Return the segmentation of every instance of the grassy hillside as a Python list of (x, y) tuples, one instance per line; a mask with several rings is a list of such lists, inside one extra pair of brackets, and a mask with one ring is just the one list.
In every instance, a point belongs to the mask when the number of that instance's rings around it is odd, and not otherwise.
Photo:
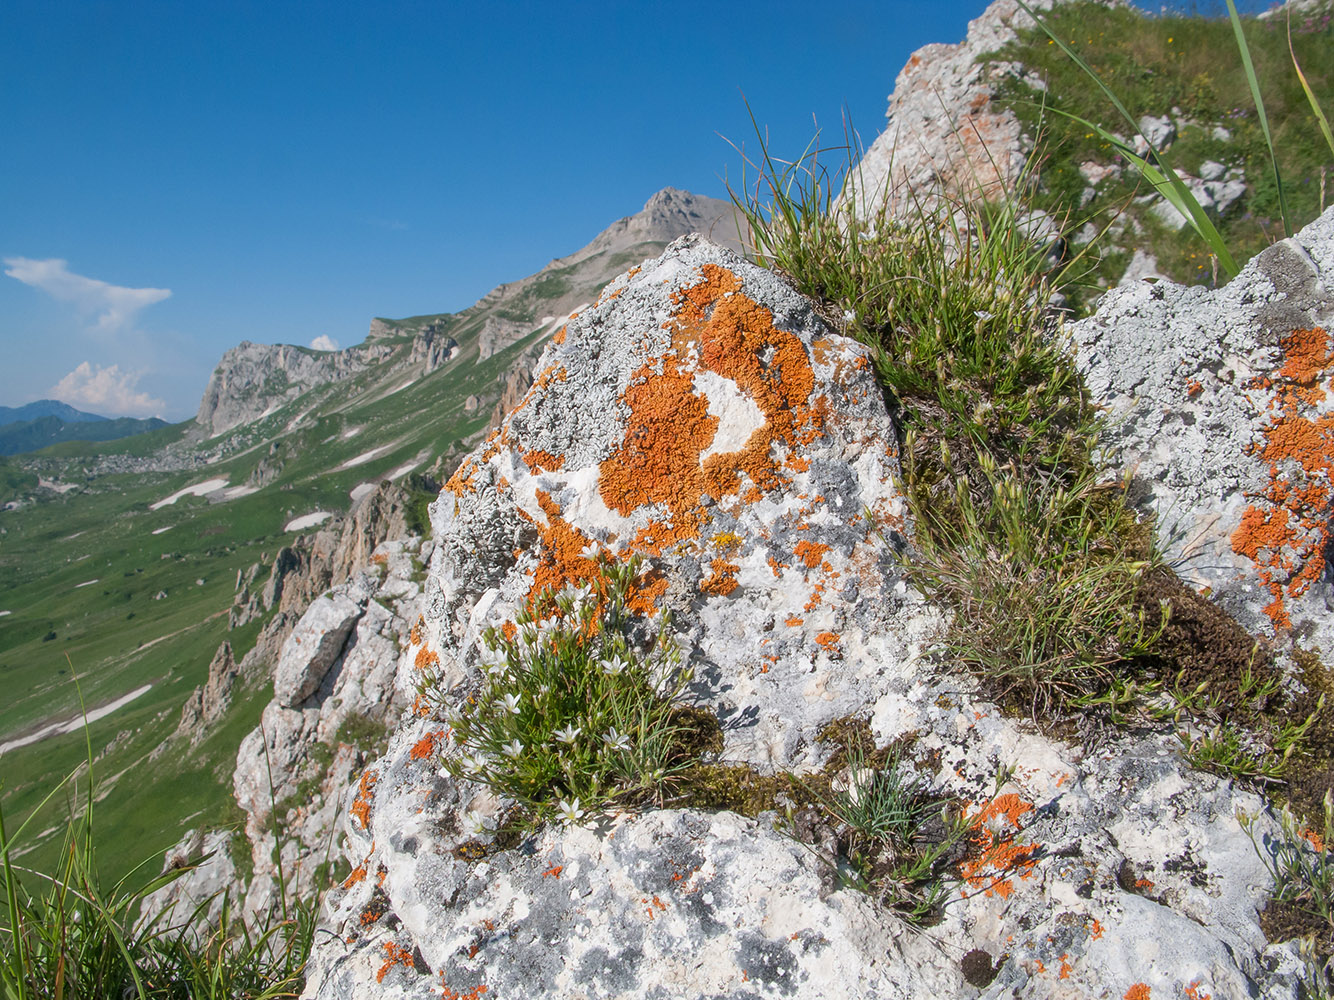
[[(1246, 192), (1215, 222), (1239, 265), (1284, 234), (1270, 160), (1229, 20), (1172, 14), (1151, 17), (1133, 7), (1109, 8), (1095, 1), (1059, 5), (1045, 17), (1058, 36), (1082, 56), (1135, 116), (1170, 116), (1178, 133), (1167, 149), (1167, 158), (1176, 171), (1198, 177), (1208, 161), (1243, 172)], [(994, 61), (1015, 60), (1033, 73), (1023, 79), (1010, 77), (998, 96), (1040, 143), (1041, 182), (1035, 194), (1036, 206), (1072, 221), (1071, 229), (1112, 227), (1112, 239), (1102, 247), (1096, 277), (1113, 284), (1125, 270), (1134, 247), (1153, 252), (1163, 273), (1183, 283), (1213, 284), (1216, 276), (1207, 252), (1190, 229), (1169, 227), (1149, 212), (1158, 197), (1096, 133), (1066, 115), (1078, 116), (1132, 139), (1131, 131), (1094, 83), (1038, 28), (993, 55)], [(1334, 198), (1334, 177), (1327, 176), (1332, 156), (1316, 125), (1289, 54), (1286, 18), (1245, 19), (1246, 35), (1267, 110), (1294, 230), (1314, 219)], [(1312, 88), (1328, 115), (1334, 108), (1334, 26), (1327, 12), (1293, 18), (1292, 47)], [(1113, 168), (1106, 178), (1091, 183), (1081, 164)]]
[[(346, 512), (353, 488), (397, 474), (404, 479), (477, 436), (488, 420), (489, 406), (465, 413), (464, 400), (471, 394), (495, 396), (499, 379), (517, 356), (540, 336), (537, 332), (479, 364), (468, 355), (408, 384), (401, 373), (377, 369), (311, 392), (241, 432), (243, 448), (224, 461), (193, 472), (103, 475), (65, 496), (42, 491), (40, 501), (0, 515), (0, 622), (0, 743), (79, 710), (74, 672), (90, 709), (150, 684), (150, 690), (89, 728), (95, 755), (110, 747), (97, 769), (107, 798), (102, 808), (103, 861), (114, 872), (177, 839), (186, 826), (217, 825), (231, 817), (231, 772), (240, 738), (255, 725), (268, 694), (253, 690), (234, 707), (226, 725), (185, 761), (172, 754), (150, 763), (148, 753), (175, 728), (183, 701), (206, 678), (208, 664), (221, 640), (230, 639), (239, 659), (253, 644), (260, 622), (229, 634), (226, 622), (238, 571), (270, 559), (297, 536), (282, 529), (292, 519), (314, 511)], [(84, 736), (77, 731), (3, 753), (6, 814), (21, 817), (84, 756)], [(72, 474), (102, 451), (129, 455), (151, 453), (184, 434), (180, 424), (106, 446), (64, 445), (41, 454), (43, 465), (59, 459)], [(276, 479), (253, 493), (217, 503), (189, 495), (154, 511), (149, 506), (186, 486), (215, 478), (243, 485), (263, 460), (280, 468)], [(30, 487), (32, 478), (8, 462), (0, 470), (11, 490)], [(56, 827), (59, 803), (41, 828)], [(50, 839), (36, 853), (36, 860), (56, 846)]]

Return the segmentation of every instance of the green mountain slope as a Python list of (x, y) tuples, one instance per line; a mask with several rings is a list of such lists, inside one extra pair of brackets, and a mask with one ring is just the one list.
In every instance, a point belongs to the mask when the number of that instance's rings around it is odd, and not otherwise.
[[(231, 815), (231, 772), (240, 738), (255, 725), (268, 694), (262, 686), (237, 700), (222, 727), (190, 755), (148, 756), (175, 729), (185, 698), (204, 681), (215, 649), (227, 638), (238, 660), (253, 646), (263, 620), (229, 631), (228, 618), (239, 574), (257, 562), (264, 566), (301, 536), (287, 524), (318, 511), (341, 517), (360, 493), (387, 478), (401, 483), (418, 473), (447, 477), (462, 452), (484, 432), (514, 370), (526, 370), (574, 297), (585, 303), (626, 266), (656, 254), (692, 220), (689, 212), (645, 224), (646, 211), (614, 225), (593, 244), (528, 279), (500, 287), (464, 312), (374, 323), (372, 341), (386, 348), (380, 361), (295, 395), (258, 400), (262, 416), (214, 436), (191, 421), (105, 444), (65, 443), (0, 465), (1, 483), (21, 501), (16, 509), (0, 510), (0, 735), (0, 747), (79, 713), (80, 697), (89, 709), (143, 692), (88, 728), (100, 782), (107, 793), (100, 826), (108, 835), (104, 859), (112, 868), (176, 841), (185, 827), (224, 823)], [(23, 817), (84, 755), (84, 733), (76, 731), (1, 751), (6, 816)], [(428, 333), (455, 345), (431, 362), (424, 347)], [(501, 343), (481, 344), (487, 330), (507, 332)], [(726, 204), (698, 198), (711, 211), (731, 210)], [(54, 815), (39, 819), (41, 829), (57, 825)], [(201, 484), (203, 495), (173, 494)], [(37, 475), (56, 488), (37, 487)], [(48, 840), (37, 853), (56, 849)]]

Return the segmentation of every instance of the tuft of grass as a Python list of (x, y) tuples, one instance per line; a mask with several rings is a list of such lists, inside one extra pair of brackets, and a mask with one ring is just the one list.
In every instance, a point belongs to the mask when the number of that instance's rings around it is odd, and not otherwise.
[(1299, 949), (1306, 965), (1305, 995), (1323, 1000), (1331, 996), (1330, 982), (1334, 967), (1334, 856), (1334, 793), (1327, 792), (1323, 804), (1323, 825), (1318, 829), (1306, 828), (1286, 806), (1277, 813), (1278, 831), (1257, 840), (1254, 815), (1238, 814), (1239, 819), (1274, 881), (1271, 899), (1261, 916), (1261, 924), (1270, 940), (1300, 939)]
[(827, 797), (816, 792), (824, 809), (836, 824), (836, 841), (856, 884), (872, 893), (912, 922), (921, 923), (936, 912), (952, 887), (942, 870), (955, 847), (970, 829), (961, 815), (950, 819), (947, 806), (931, 795), (922, 780), (904, 774), (900, 754), (892, 747), (883, 753), (868, 755), (853, 742), (844, 749), (847, 779), (830, 784)]
[(599, 580), (590, 585), (545, 592), (506, 629), (490, 629), (484, 638), (486, 673), (480, 687), (449, 717), (450, 737), (443, 764), (456, 777), (483, 783), (521, 807), (532, 824), (555, 818), (571, 823), (613, 806), (660, 800), (690, 758), (683, 750), (696, 729), (678, 714), (680, 698), (691, 672), (681, 667), (679, 650), (668, 634), (666, 616), (646, 618), (635, 614), (628, 603), (639, 573), (637, 560), (618, 564), (603, 555)]
[(1081, 261), (1060, 259), (1051, 229), (1045, 230), (1017, 192), (1000, 201), (921, 195), (907, 218), (856, 218), (851, 206), (835, 204), (851, 171), (852, 144), (840, 147), (848, 162), (831, 172), (816, 141), (793, 163), (774, 159), (762, 142), (753, 189), (734, 199), (750, 225), (757, 262), (783, 273), (837, 325), (870, 348), (877, 374), (896, 404), (904, 431), (900, 447), (903, 491), (914, 523), (914, 550), (905, 555), (905, 569), (917, 588), (955, 611), (945, 647), (987, 683), (998, 700), (1033, 710), (1072, 708), (1073, 700), (1103, 693), (1121, 664), (1146, 652), (1159, 632), (1133, 605), (1142, 574), (1153, 563), (1149, 534), (1129, 507), (1122, 487), (1096, 461), (1101, 422), (1060, 336), (1054, 296), (1080, 278)]
[(46, 872), (15, 864), (30, 817), (11, 836), (0, 804), (0, 875), (4, 892), (4, 922), (0, 927), (0, 988), (7, 1000), (102, 1000), (111, 996), (149, 1000), (261, 1000), (298, 996), (304, 984), (303, 970), (312, 942), (318, 905), (316, 900), (286, 901), (287, 887), (282, 884), (283, 910), (252, 918), (242, 917), (225, 895), (217, 922), (209, 924), (205, 916), (214, 899), (205, 900), (186, 916), (167, 910), (145, 919), (140, 914), (145, 897), (185, 874), (193, 865), (179, 866), (153, 878), (143, 875), (152, 857), (112, 884), (103, 883), (96, 858), (99, 835), (94, 824), (95, 785), (90, 744), (82, 805), (75, 781), (83, 765), (48, 792), (48, 801), (70, 788), (71, 806), (58, 867)]

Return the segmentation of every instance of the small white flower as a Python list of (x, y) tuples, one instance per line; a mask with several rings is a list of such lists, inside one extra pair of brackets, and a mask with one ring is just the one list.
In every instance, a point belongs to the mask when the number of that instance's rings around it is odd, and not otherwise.
[(609, 676), (616, 676), (622, 673), (626, 666), (623, 660), (616, 654), (609, 660), (602, 660), (601, 665), (602, 671)]
[(850, 323), (856, 320), (856, 314), (851, 310), (845, 310), (843, 314), (843, 320)]
[(521, 711), (519, 697), (515, 694), (512, 693), (504, 695), (503, 699), (504, 707), (510, 714), (518, 715)]
[(508, 744), (503, 745), (502, 752), (508, 757), (517, 759), (523, 751), (523, 744), (517, 739), (512, 739)]
[(600, 550), (598, 544), (594, 541), (590, 541), (582, 548), (579, 554), (580, 558), (588, 560), (595, 560)]
[(573, 800), (561, 799), (557, 807), (562, 819), (569, 824), (577, 824), (580, 819), (585, 815), (585, 811), (579, 807), (579, 800), (576, 796)]
[(568, 745), (573, 745), (580, 734), (581, 729), (571, 723), (560, 729), (556, 730), (554, 734), (557, 740)]
[(628, 736), (618, 732), (615, 727), (611, 727), (602, 738), (609, 748), (616, 750), (627, 751), (631, 748)]
[(468, 837), (476, 837), (486, 830), (485, 822), (485, 818), (479, 813), (475, 811), (470, 811), (463, 818), (461, 824), (463, 833)]

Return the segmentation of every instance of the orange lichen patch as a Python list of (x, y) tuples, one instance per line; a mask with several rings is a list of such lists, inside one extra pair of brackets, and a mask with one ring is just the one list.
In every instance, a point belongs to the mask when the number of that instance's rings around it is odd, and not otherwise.
[(522, 459), (531, 471), (555, 471), (563, 468), (564, 456), (556, 455), (537, 449), (525, 452)]
[(1232, 550), (1257, 564), (1260, 581), (1273, 598), (1265, 611), (1278, 627), (1291, 626), (1284, 599), (1302, 596), (1318, 580), (1324, 569), (1334, 465), (1334, 414), (1312, 414), (1309, 409), (1327, 398), (1322, 381), (1334, 366), (1329, 335), (1322, 329), (1296, 330), (1282, 342), (1285, 359), (1274, 380), (1259, 380), (1252, 385), (1275, 390), (1269, 408), (1272, 421), (1263, 429), (1264, 443), (1258, 450), (1258, 458), (1269, 465), (1269, 479), (1258, 504), (1249, 505), (1231, 538)]
[[(657, 503), (672, 513), (671, 528), (677, 540), (698, 537), (704, 494), (717, 498), (741, 495), (744, 480), (750, 481), (742, 499), (751, 500), (753, 490), (775, 489), (787, 482), (771, 454), (779, 443), (790, 453), (822, 434), (827, 404), (822, 397), (812, 402), (814, 375), (804, 347), (798, 337), (774, 327), (772, 313), (740, 292), (741, 281), (724, 267), (704, 265), (699, 283), (674, 293), (675, 314), (666, 325), (672, 332), (675, 353), (651, 360), (636, 372), (622, 398), (631, 414), (622, 446), (601, 464), (599, 488), (606, 506), (625, 516), (643, 506)], [(708, 413), (708, 401), (694, 391), (694, 374), (681, 359), (691, 356), (697, 344), (700, 367), (731, 381), (756, 404), (765, 419), (739, 450), (701, 458), (716, 436), (719, 419)]]
[(1140, 878), (1135, 880), (1134, 884), (1137, 889), (1145, 890), (1145, 891), (1153, 889), (1156, 883), (1152, 880), (1143, 878)]
[(656, 520), (651, 522), (646, 526), (639, 529), (631, 543), (633, 549), (654, 556), (659, 556), (677, 543), (678, 539), (672, 528), (668, 525)]
[(839, 635), (836, 633), (825, 631), (818, 634), (815, 640), (817, 644), (829, 652), (834, 652), (838, 650)]
[[(546, 591), (559, 589), (569, 583), (590, 584), (596, 595), (601, 595), (606, 585), (598, 562), (581, 554), (591, 541), (565, 520), (558, 505), (547, 491), (535, 490), (535, 497), (546, 519), (546, 525), (537, 524), (541, 542), (537, 565), (534, 571), (534, 581), (529, 593), (530, 604)], [(627, 606), (636, 613), (648, 616), (655, 612), (658, 601), (667, 590), (668, 580), (659, 570), (651, 570), (632, 583), (626, 599)]]
[(473, 481), (478, 470), (478, 466), (470, 456), (464, 460), (446, 483), (444, 488), (459, 498), (475, 489)]
[(477, 1000), (488, 992), (488, 985), (480, 984), (462, 992), (455, 991), (449, 987), (445, 981), (446, 972), (440, 972), (441, 982), (442, 1000)]
[(1211, 994), (1203, 992), (1201, 988), (1202, 979), (1197, 979), (1188, 984), (1184, 989), (1184, 997), (1188, 1000), (1211, 1000)]
[(341, 885), (341, 889), (348, 889), (364, 880), (367, 874), (367, 870), (364, 863), (353, 870)]
[(804, 606), (804, 610), (808, 612), (813, 611), (819, 604), (826, 589), (826, 584), (822, 582), (817, 582), (812, 591), (810, 598)]
[(1140, 982), (1132, 985), (1123, 996), (1123, 1000), (1151, 1000), (1151, 988), (1146, 984)]
[(424, 616), (420, 615), (417, 621), (411, 628), (409, 634), (409, 640), (412, 645), (421, 645), (423, 641), (424, 635), (425, 623)]
[(796, 616), (790, 616), (785, 620), (785, 624), (789, 627), (797, 627), (804, 624), (804, 619)]
[(727, 596), (734, 592), (739, 586), (736, 576), (740, 566), (728, 562), (721, 558), (714, 558), (711, 562), (712, 574), (701, 583), (700, 588), (701, 593)]
[(709, 414), (707, 400), (694, 392), (692, 373), (680, 370), (675, 357), (662, 358), (662, 372), (656, 373), (652, 364), (642, 366), (634, 375), (622, 398), (631, 413), (622, 446), (600, 465), (599, 489), (606, 506), (626, 516), (644, 505), (658, 504), (671, 511), (674, 539), (698, 537), (700, 499), (706, 490), (706, 481), (700, 457), (713, 441), (720, 419)]
[(820, 566), (824, 554), (830, 550), (830, 546), (825, 544), (811, 542), (803, 539), (794, 545), (794, 552), (800, 558), (807, 568), (813, 569)]
[(427, 717), (433, 712), (426, 699), (420, 693), (415, 696), (410, 711), (414, 717), (421, 718)]
[(1099, 940), (1104, 935), (1104, 928), (1096, 918), (1092, 918), (1087, 926), (1092, 940)]
[(555, 865), (542, 873), (544, 878), (549, 877), (559, 879), (564, 866), (562, 865)]
[(414, 665), (415, 669), (422, 671), (435, 668), (439, 666), (440, 660), (439, 655), (424, 645), (418, 652), (414, 659)]
[(1203, 389), (1202, 385), (1198, 380), (1190, 379), (1186, 383), (1188, 397), (1193, 397), (1201, 393)]
[(1041, 846), (1035, 843), (1021, 844), (1015, 840), (1022, 827), (1022, 817), (1033, 809), (1033, 804), (1022, 800), (1016, 793), (1008, 793), (992, 799), (972, 818), (970, 824), (975, 832), (970, 836), (976, 853), (960, 864), (960, 872), (971, 887), (985, 891), (985, 895), (1007, 898), (1014, 892), (1014, 884), (1006, 875), (1015, 874), (1026, 881), (1031, 876), (1039, 860), (1034, 856)]
[(1068, 979), (1073, 968), (1072, 964), (1068, 960), (1068, 953), (1061, 955), (1060, 960), (1059, 979)]
[(1321, 853), (1325, 852), (1326, 846), (1322, 836), (1314, 830), (1308, 828), (1300, 831), (1299, 835), (1309, 843), (1316, 852)]
[(809, 459), (799, 456), (793, 456), (788, 459), (788, 467), (797, 472), (804, 472), (809, 470), (810, 464)]
[(571, 582), (595, 582), (599, 575), (598, 565), (581, 554), (590, 540), (565, 520), (558, 505), (546, 491), (536, 490), (536, 499), (547, 520), (546, 527), (538, 525), (541, 542), (541, 549), (530, 596), (534, 598), (549, 589), (558, 589)]
[(379, 776), (376, 772), (369, 770), (362, 773), (359, 784), (358, 792), (350, 809), (351, 814), (358, 819), (364, 829), (369, 829), (369, 820), (371, 804), (374, 797), (374, 788)]
[(567, 326), (562, 326), (551, 338), (552, 342), (557, 345), (561, 345), (565, 342), (567, 334)]
[(505, 638), (512, 642), (516, 637), (518, 633), (517, 625), (512, 621), (505, 621), (501, 627), (501, 631)]
[(415, 760), (422, 760), (429, 759), (434, 755), (437, 743), (445, 739), (447, 733), (443, 730), (438, 730), (426, 734), (410, 749), (410, 759)]
[(775, 578), (781, 577), (781, 569), (789, 564), (780, 562), (773, 556), (769, 555), (766, 560)]
[(415, 964), (412, 952), (392, 942), (386, 942), (383, 947), (386, 955), (386, 960), (378, 971), (376, 977), (377, 983), (381, 983), (390, 970), (398, 964), (410, 969), (414, 968)]
[(655, 920), (655, 906), (660, 912), (665, 912), (668, 907), (657, 895), (654, 895), (651, 900), (647, 896), (641, 899), (642, 903), (647, 904), (646, 911), (649, 921)]

